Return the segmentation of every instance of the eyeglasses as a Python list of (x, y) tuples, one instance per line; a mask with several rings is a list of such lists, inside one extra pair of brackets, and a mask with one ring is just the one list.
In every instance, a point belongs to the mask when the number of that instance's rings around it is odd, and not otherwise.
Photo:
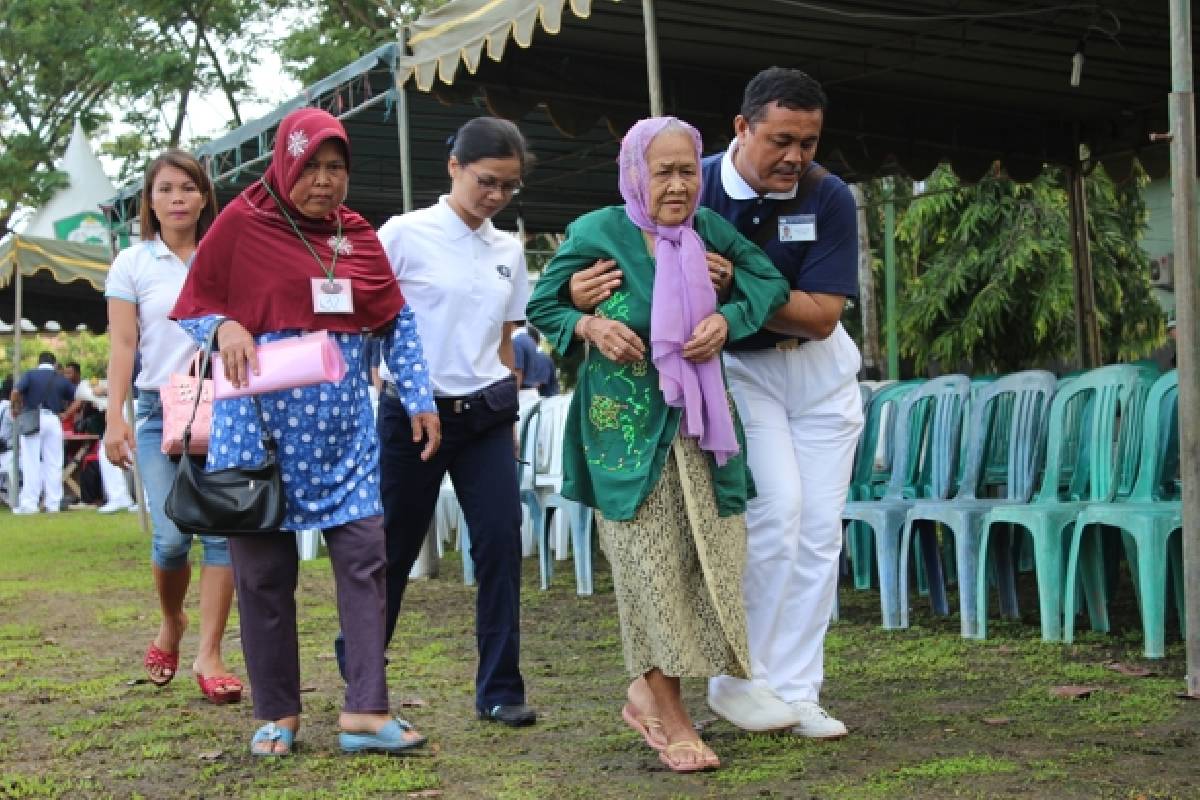
[(463, 166), (475, 179), (480, 189), (488, 193), (495, 191), (499, 191), (502, 195), (510, 197), (515, 196), (523, 189), (523, 183), (520, 181), (502, 181), (493, 176), (482, 176), (469, 166), (464, 164)]

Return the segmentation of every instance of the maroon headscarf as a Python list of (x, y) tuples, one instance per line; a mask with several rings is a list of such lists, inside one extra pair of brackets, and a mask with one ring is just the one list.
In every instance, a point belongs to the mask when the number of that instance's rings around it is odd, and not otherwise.
[[(305, 165), (324, 141), (335, 139), (341, 142), (349, 159), (349, 141), (341, 122), (323, 110), (305, 107), (287, 115), (278, 127), (272, 163), (261, 180), (247, 188), (219, 214), (195, 253), (184, 287), (170, 316), (177, 320), (219, 314), (241, 323), (253, 335), (285, 329), (359, 332), (376, 330), (393, 320), (405, 303), (391, 266), (373, 228), (358, 214), (343, 205), (325, 219), (315, 220), (302, 215), (288, 198)], [(328, 268), (333, 258), (333, 247), (339, 247), (334, 277), (352, 280), (354, 313), (317, 315), (313, 310), (310, 279), (326, 276), (282, 211), (292, 218), (304, 237)], [(341, 239), (337, 237), (340, 219)]]

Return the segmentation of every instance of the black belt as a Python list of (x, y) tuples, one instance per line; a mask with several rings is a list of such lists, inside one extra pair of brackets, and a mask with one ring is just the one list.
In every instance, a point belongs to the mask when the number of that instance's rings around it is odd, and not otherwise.
[[(483, 402), (483, 391), (456, 397), (443, 397), (435, 396), (434, 400), (439, 412), (446, 413), (461, 414), (471, 410), (473, 404)], [(384, 381), (384, 394), (393, 398), (400, 399), (398, 391), (394, 383), (390, 381)]]

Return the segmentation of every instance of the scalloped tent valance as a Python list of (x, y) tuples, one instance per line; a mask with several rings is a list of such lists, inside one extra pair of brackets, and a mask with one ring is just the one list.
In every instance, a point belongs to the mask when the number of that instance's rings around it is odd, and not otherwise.
[(543, 30), (552, 35), (559, 33), (564, 8), (569, 2), (575, 17), (586, 18), (590, 13), (592, 0), (467, 0), (467, 2), (452, 3), (427, 13), (408, 26), (407, 44), (413, 54), (412, 59), (403, 59), (396, 79), (402, 84), (412, 77), (420, 91), (430, 91), (437, 79), (447, 84), (453, 84), (460, 62), (473, 75), (479, 67), (484, 48), (492, 61), (501, 61), (510, 37), (521, 48), (530, 48), (539, 20)]
[[(774, 0), (654, 0), (666, 111), (689, 119), (705, 132), (708, 150), (728, 138), (744, 82), (762, 67), (777, 64), (801, 67), (823, 82), (831, 101), (819, 158), (849, 179), (901, 171), (920, 177), (945, 160), (966, 180), (987, 174), (998, 159), (1013, 178), (1032, 179), (1045, 163), (1072, 164), (1081, 145), (1120, 177), (1137, 157), (1152, 174), (1166, 174), (1166, 147), (1151, 144), (1149, 133), (1166, 131), (1170, 76), (1167, 7), (1133, 0), (1114, 0), (1097, 5), (1035, 2), (1016, 8), (1006, 0), (926, 0), (890, 4), (884, 13), (873, 0), (797, 3)], [(646, 50), (641, 3), (634, 0), (572, 0), (544, 0), (453, 0), (405, 28), (409, 53), (398, 60), (397, 79), (441, 96), (447, 88), (481, 98), (503, 116), (518, 117), (517, 110), (543, 105), (569, 135), (590, 119), (618, 133), (647, 111)], [(1086, 53), (1080, 85), (1070, 86), (1071, 58), (1083, 41)]]

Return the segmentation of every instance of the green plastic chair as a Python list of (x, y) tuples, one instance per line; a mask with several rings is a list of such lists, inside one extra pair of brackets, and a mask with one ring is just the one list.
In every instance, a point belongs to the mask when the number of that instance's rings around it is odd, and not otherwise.
[[(1060, 384), (1051, 407), (1041, 490), (1029, 504), (999, 506), (985, 514), (976, 570), (977, 638), (986, 638), (987, 612), (987, 574), (991, 529), (998, 524), (1018, 525), (1032, 537), (1043, 641), (1057, 641), (1062, 638), (1065, 562), (1068, 528), (1086, 504), (1110, 501), (1128, 480), (1121, 469), (1141, 432), (1140, 413), (1148, 385), (1143, 369), (1128, 364), (1097, 368)], [(1083, 578), (1095, 592), (1104, 592), (1103, 576), (1084, 572)], [(1061, 465), (1072, 462), (1076, 467), (1067, 474)], [(1104, 620), (1093, 617), (1093, 624), (1104, 625)]]
[[(848, 501), (842, 514), (843, 520), (864, 522), (873, 530), (878, 574), (883, 627), (893, 629), (901, 626), (897, 572), (900, 557), (899, 540), (907, 510), (921, 496), (945, 499), (952, 492), (958, 452), (963, 410), (970, 388), (970, 379), (963, 375), (951, 375), (932, 379), (905, 394), (897, 410), (891, 475), (884, 495), (880, 500)], [(937, 564), (936, 552), (931, 556), (924, 541), (926, 563)]]
[[(1098, 547), (1082, 548), (1085, 535), (1103, 525), (1121, 530), (1140, 605), (1144, 635), (1144, 654), (1146, 658), (1163, 658), (1165, 650), (1165, 606), (1168, 566), (1172, 567), (1181, 628), (1186, 624), (1182, 599), (1182, 560), (1181, 555), (1182, 503), (1176, 494), (1178, 459), (1178, 374), (1172, 369), (1154, 383), (1147, 397), (1142, 429), (1141, 449), (1136, 482), (1126, 500), (1092, 504), (1085, 507), (1076, 520), (1068, 556), (1064, 605), (1068, 610), (1074, 608), (1076, 587), (1073, 580), (1080, 568), (1081, 554), (1094, 559), (1101, 553)], [(1064, 641), (1073, 642), (1075, 615), (1069, 612), (1065, 615)], [(1100, 597), (1088, 597), (1089, 607), (1104, 600)], [(1094, 562), (1086, 568), (1097, 572), (1103, 565)]]
[[(891, 472), (892, 459), (894, 452), (893, 434), (897, 415), (895, 410), (906, 395), (924, 381), (911, 380), (881, 386), (870, 395), (864, 411), (864, 423), (854, 461), (848, 495), (850, 501), (878, 500), (884, 494)], [(846, 548), (853, 573), (854, 585), (857, 590), (867, 590), (871, 588), (874, 571), (874, 557), (871, 529), (862, 522), (853, 522), (848, 525), (846, 533)], [(884, 444), (884, 459), (878, 464), (876, 458), (881, 440)]]
[[(994, 431), (1004, 434), (989, 436), (985, 464), (985, 472), (982, 478), (979, 493), (986, 496), (998, 491), (1005, 483), (1007, 466), (1005, 454), (1008, 416), (1011, 412), (1011, 396), (1001, 395), (994, 422)], [(938, 542), (946, 587), (957, 582), (958, 576), (953, 536), (942, 536)], [(977, 401), (982, 390), (1001, 376), (995, 375), (971, 377), (971, 388), (965, 418), (969, 420), (970, 410)], [(961, 440), (956, 485), (961, 485), (970, 437), (965, 430)], [(925, 572), (922, 561), (918, 561), (916, 570), (918, 593), (923, 596), (928, 595)]]
[[(899, 552), (907, 552), (915, 522), (936, 521), (953, 536), (954, 558), (958, 577), (961, 636), (975, 638), (977, 621), (976, 571), (984, 517), (989, 511), (1000, 506), (1028, 503), (1044, 454), (1049, 411), (1056, 386), (1055, 376), (1047, 371), (1022, 371), (975, 387), (965, 438), (967, 442), (961, 480), (953, 499), (917, 501), (907, 512)], [(998, 565), (997, 576), (1005, 612), (1011, 617), (1017, 614), (1013, 563)], [(979, 496), (989, 480), (988, 473), (992, 460), (1002, 460), (1005, 466), (1002, 497)], [(907, 579), (907, 559), (901, 559), (899, 575), (901, 625), (908, 627)], [(996, 442), (1004, 443), (1003, 460), (996, 449)], [(1011, 555), (1011, 547), (994, 555)]]

